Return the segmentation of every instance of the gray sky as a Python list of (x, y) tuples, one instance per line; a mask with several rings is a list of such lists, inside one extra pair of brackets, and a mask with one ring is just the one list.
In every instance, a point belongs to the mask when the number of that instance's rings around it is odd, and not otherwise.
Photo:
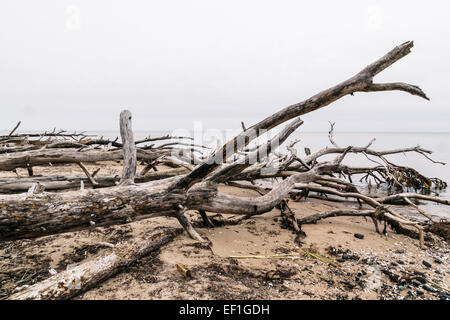
[(299, 1), (213, 1), (161, 1), (1, 0), (0, 5), (0, 129), (9, 130), (21, 119), (23, 130), (58, 128), (92, 130), (117, 130), (120, 110), (126, 107), (134, 114), (134, 130), (191, 129), (195, 120), (202, 120), (206, 128), (232, 128), (240, 126), (241, 119), (249, 126), (283, 107), (302, 100), (353, 75), (366, 65), (407, 40), (416, 41), (412, 53), (378, 76), (375, 81), (401, 81), (419, 85), (431, 97), (431, 102), (400, 92), (360, 93), (342, 99), (325, 108), (304, 116), (303, 131), (327, 131), (329, 120), (336, 121), (336, 131), (450, 131), (450, 89), (448, 84), (450, 47), (449, 1), (318, 1), (303, 3)]

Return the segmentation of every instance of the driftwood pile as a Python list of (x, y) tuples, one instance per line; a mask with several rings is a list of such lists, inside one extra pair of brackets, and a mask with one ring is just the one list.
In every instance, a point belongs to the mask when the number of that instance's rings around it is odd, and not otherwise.
[[(283, 218), (299, 236), (303, 234), (302, 225), (330, 217), (343, 216), (362, 216), (371, 218), (377, 231), (385, 234), (389, 225), (394, 231), (419, 239), (421, 247), (427, 239), (423, 223), (409, 220), (397, 212), (395, 205), (409, 205), (432, 222), (432, 218), (418, 206), (417, 201), (430, 201), (448, 205), (448, 201), (421, 192), (435, 188), (446, 188), (446, 183), (437, 178), (427, 178), (412, 168), (396, 165), (385, 157), (392, 154), (413, 152), (421, 154), (433, 163), (444, 164), (430, 159), (431, 152), (418, 146), (377, 152), (371, 148), (373, 141), (363, 146), (340, 147), (333, 139), (333, 123), (328, 137), (333, 146), (313, 153), (306, 149), (306, 156), (299, 156), (293, 142), (287, 148), (289, 154), (281, 154), (277, 149), (303, 122), (299, 116), (319, 109), (346, 95), (362, 92), (388, 91), (399, 90), (427, 99), (425, 94), (419, 87), (402, 82), (386, 83), (373, 83), (373, 77), (409, 53), (414, 42), (407, 42), (398, 46), (351, 78), (306, 100), (284, 108), (249, 128), (243, 127), (243, 131), (218, 150), (210, 150), (186, 140), (191, 138), (167, 136), (134, 141), (131, 125), (131, 113), (125, 109), (120, 116), (121, 142), (86, 135), (82, 133), (48, 132), (41, 134), (15, 134), (20, 122), (9, 135), (0, 136), (0, 170), (13, 171), (19, 168), (28, 168), (29, 178), (0, 178), (0, 241), (32, 238), (86, 228), (124, 223), (162, 215), (175, 217), (193, 239), (204, 241), (184, 214), (186, 210), (197, 210), (205, 226), (214, 227), (219, 223), (206, 213), (234, 214), (234, 218), (220, 221), (220, 224), (233, 224), (278, 208)], [(147, 238), (116, 245), (109, 254), (82, 264), (14, 294), (10, 299), (61, 299), (75, 296), (115, 273), (121, 268), (171, 240), (178, 231), (169, 228), (165, 230), (150, 230)], [(360, 203), (362, 208), (331, 211), (297, 219), (287, 203), (311, 196), (345, 199), (352, 198)], [(83, 169), (85, 176), (34, 177), (32, 167), (76, 163)], [(96, 171), (90, 173), (83, 164), (88, 163), (124, 159), (122, 176), (102, 176)], [(361, 181), (371, 181), (390, 190), (390, 196), (372, 197), (361, 193), (352, 181), (352, 177), (362, 175)], [(217, 187), (224, 184), (259, 191), (260, 197), (239, 197), (221, 193)], [(357, 153), (367, 158), (372, 166), (354, 167), (341, 163), (348, 153)], [(259, 145), (251, 144), (265, 132), (290, 120), (287, 126), (267, 142)], [(270, 187), (263, 187), (254, 183), (269, 178), (279, 181)], [(157, 164), (167, 164), (173, 168), (163, 172), (156, 169)], [(146, 166), (140, 173), (136, 173), (137, 160)], [(333, 161), (321, 161), (326, 155), (336, 155)], [(162, 140), (170, 141), (156, 146)]]

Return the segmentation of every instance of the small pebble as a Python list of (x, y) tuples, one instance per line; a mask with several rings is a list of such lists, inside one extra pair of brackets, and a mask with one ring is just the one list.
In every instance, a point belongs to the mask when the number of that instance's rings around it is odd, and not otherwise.
[(397, 260), (397, 263), (403, 265), (404, 265), (404, 261), (400, 260)]
[(425, 273), (418, 271), (414, 271), (415, 276), (416, 275), (419, 275), (423, 277), (426, 277)]
[(416, 291), (417, 295), (421, 296), (422, 295), (425, 293), (422, 291), (418, 291), (420, 290)]
[(442, 262), (442, 261), (436, 258), (434, 260), (435, 263), (441, 264)]
[(55, 269), (51, 268), (53, 269), (49, 269), (49, 273), (52, 275), (56, 275), (58, 273)]
[(403, 254), (405, 251), (403, 249), (399, 249), (394, 252), (398, 254)]
[(413, 285), (416, 287), (420, 286), (420, 283), (418, 281), (412, 280), (411, 283)]
[(354, 236), (355, 237), (359, 239), (363, 239), (364, 237), (364, 235), (359, 233), (355, 233)]
[(429, 269), (432, 265), (430, 263), (424, 260), (422, 262), (424, 266), (428, 267)]
[(427, 278), (421, 277), (417, 278), (416, 280), (423, 284), (425, 284), (427, 282), (426, 279)]
[(440, 300), (450, 300), (450, 295), (444, 292), (440, 292), (438, 297), (439, 297)]
[(435, 292), (436, 290), (432, 288), (427, 285), (423, 284), (425, 285), (421, 285), (423, 286), (421, 287), (427, 291), (431, 292)]

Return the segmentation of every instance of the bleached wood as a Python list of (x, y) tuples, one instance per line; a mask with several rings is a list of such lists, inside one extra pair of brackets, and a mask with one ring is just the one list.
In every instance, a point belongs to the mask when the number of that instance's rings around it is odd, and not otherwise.
[(23, 290), (8, 297), (9, 300), (54, 300), (69, 299), (82, 293), (115, 274), (125, 267), (142, 257), (159, 248), (169, 242), (179, 233), (181, 229), (165, 228), (152, 231), (143, 238), (138, 237), (129, 242), (126, 242), (115, 245), (111, 250), (89, 261), (83, 262), (71, 268), (56, 274), (45, 280), (26, 288)]
[(136, 173), (136, 149), (132, 129), (132, 116), (130, 110), (123, 110), (120, 115), (120, 130), (123, 147), (123, 156), (124, 162), (121, 181), (120, 180), (120, 185), (124, 185), (133, 184)]

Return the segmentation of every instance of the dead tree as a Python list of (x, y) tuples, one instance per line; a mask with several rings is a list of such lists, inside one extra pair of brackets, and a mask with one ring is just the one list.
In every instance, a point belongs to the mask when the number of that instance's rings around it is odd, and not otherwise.
[[(136, 171), (136, 158), (148, 161), (153, 166), (156, 159), (173, 157), (173, 151), (169, 156), (166, 149), (136, 149), (136, 157), (131, 129), (131, 114), (125, 110), (121, 115), (122, 150), (65, 150), (48, 148), (14, 153), (12, 157), (0, 157), (0, 170), (12, 170), (19, 167), (39, 165), (54, 161), (69, 163), (125, 158), (122, 184), (111, 186), (100, 177), (96, 177), (95, 181), (104, 188), (53, 193), (0, 195), (0, 240), (9, 240), (36, 237), (95, 226), (126, 223), (139, 219), (164, 215), (176, 218), (191, 237), (201, 240), (189, 221), (183, 214), (185, 210), (197, 210), (208, 225), (206, 212), (238, 214), (248, 218), (278, 208), (284, 212), (296, 232), (300, 232), (302, 224), (336, 216), (367, 216), (372, 218), (378, 232), (378, 222), (389, 223), (394, 230), (419, 238), (422, 246), (424, 238), (423, 228), (418, 222), (409, 220), (384, 203), (401, 200), (410, 205), (411, 199), (437, 202), (448, 205), (448, 201), (415, 193), (398, 193), (384, 198), (374, 198), (360, 193), (351, 180), (351, 176), (356, 173), (370, 174), (387, 183), (391, 182), (398, 187), (412, 184), (427, 186), (444, 182), (427, 178), (413, 169), (395, 165), (386, 159), (386, 155), (402, 152), (418, 152), (434, 162), (428, 155), (430, 151), (418, 147), (384, 151), (371, 150), (372, 141), (365, 146), (340, 148), (334, 140), (331, 129), (329, 136), (334, 147), (321, 150), (302, 158), (297, 155), (292, 144), (288, 149), (291, 155), (282, 155), (275, 151), (270, 141), (251, 148), (249, 144), (263, 133), (287, 121), (292, 120), (277, 137), (282, 142), (303, 123), (299, 116), (326, 106), (346, 95), (362, 92), (390, 91), (397, 90), (428, 99), (424, 92), (417, 86), (399, 82), (389, 83), (373, 83), (373, 77), (409, 53), (414, 43), (410, 41), (398, 46), (350, 78), (303, 101), (285, 108), (250, 127), (243, 126), (243, 131), (196, 166), (192, 166), (193, 151), (187, 156), (181, 156), (171, 159), (173, 164), (184, 167), (185, 171), (156, 181), (137, 183)], [(287, 212), (285, 199), (299, 193), (306, 197), (310, 192), (333, 195), (342, 198), (354, 198), (371, 206), (372, 210), (341, 210), (299, 219)], [(262, 189), (260, 197), (239, 197), (220, 193), (218, 185), (243, 180), (252, 181), (269, 177), (283, 177), (282, 181), (267, 189)], [(61, 293), (54, 287), (63, 275), (56, 275), (44, 283), (38, 284), (14, 296), (18, 298), (52, 298), (72, 296), (72, 293)], [(348, 153), (377, 156), (382, 162), (378, 167), (352, 168), (341, 163)], [(116, 268), (107, 266), (98, 272), (99, 276), (89, 275), (89, 279), (95, 278), (101, 280)], [(325, 154), (336, 154), (334, 161), (320, 161)], [(91, 273), (89, 264), (82, 264), (78, 270)], [(131, 255), (123, 258), (127, 263), (140, 255)], [(341, 180), (336, 175), (346, 175), (349, 181)], [(89, 280), (85, 287), (93, 286), (94, 280)], [(120, 265), (120, 261), (111, 258), (114, 265)], [(45, 296), (35, 294), (44, 289)], [(272, 169), (268, 175), (262, 169)], [(247, 187), (239, 182), (240, 187)]]
[(120, 115), (120, 131), (122, 139), (123, 145), (123, 153), (124, 163), (122, 177), (120, 181), (120, 185), (126, 185), (134, 183), (134, 179), (136, 172), (136, 149), (134, 141), (131, 123), (131, 112), (127, 110), (123, 110)]
[[(373, 77), (409, 53), (413, 43), (407, 41), (365, 68), (353, 77), (302, 102), (285, 108), (244, 131), (187, 174), (176, 177), (134, 186), (124, 186), (101, 189), (68, 192), (61, 194), (44, 194), (25, 199), (21, 196), (2, 196), (1, 201), (0, 230), (2, 239), (11, 239), (23, 237), (32, 237), (86, 227), (94, 223), (99, 225), (128, 222), (134, 219), (155, 214), (166, 214), (175, 215), (179, 210), (180, 205), (186, 208), (213, 212), (249, 214), (269, 211), (276, 206), (297, 183), (306, 183), (319, 179), (323, 167), (330, 167), (326, 164), (317, 166), (305, 172), (296, 172), (260, 199), (244, 199), (221, 194), (217, 190), (217, 183), (226, 181), (230, 171), (236, 175), (251, 167), (247, 162), (238, 160), (227, 167), (222, 168), (223, 162), (248, 144), (260, 134), (261, 130), (268, 130), (297, 116), (319, 109), (348, 94), (376, 91), (399, 90), (428, 99), (419, 87), (403, 83), (373, 84)], [(29, 156), (16, 161), (5, 159), (0, 161), (0, 167), (16, 168), (19, 163), (32, 165), (42, 160), (38, 157)], [(79, 154), (85, 154), (93, 157), (98, 156), (93, 150), (70, 155), (76, 158), (77, 162), (81, 161)], [(291, 133), (290, 127), (294, 128), (300, 124), (300, 120), (296, 120), (287, 127), (287, 136)], [(67, 152), (54, 157), (64, 159), (68, 157)], [(156, 158), (154, 154), (141, 153), (152, 159)], [(334, 152), (350, 152), (353, 148), (348, 148), (343, 151), (338, 150)], [(314, 157), (302, 162), (310, 164)], [(119, 152), (113, 152), (114, 157), (119, 157)], [(50, 157), (44, 157), (47, 162)]]

